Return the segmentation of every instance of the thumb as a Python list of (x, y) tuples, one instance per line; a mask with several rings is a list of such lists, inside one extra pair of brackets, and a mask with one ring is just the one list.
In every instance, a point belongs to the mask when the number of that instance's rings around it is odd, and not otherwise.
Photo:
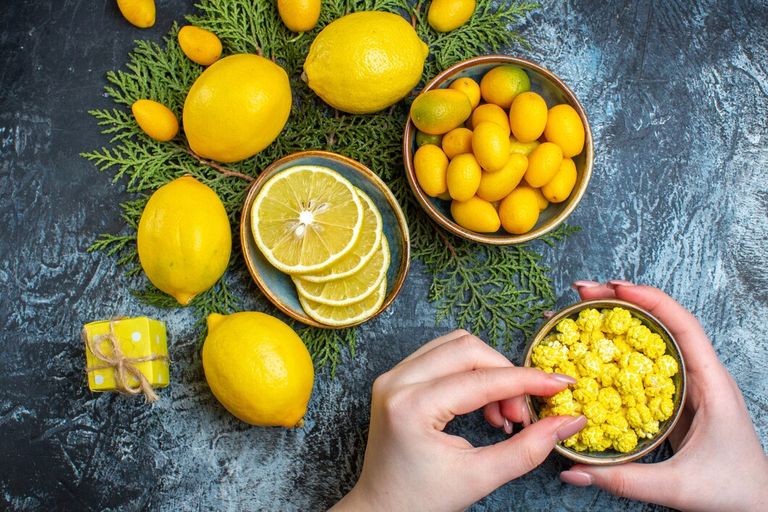
[(680, 486), (675, 472), (669, 465), (669, 460), (659, 463), (650, 464), (638, 463), (631, 463), (614, 466), (601, 466), (575, 465), (569, 470), (561, 472), (560, 478), (563, 482), (578, 486), (585, 486), (594, 485), (615, 495), (623, 497), (667, 506), (675, 508), (675, 501), (680, 493)]
[(500, 486), (532, 470), (543, 462), (557, 443), (571, 436), (581, 430), (586, 424), (586, 419), (583, 415), (578, 417), (566, 416), (551, 416), (536, 422), (525, 428), (521, 432), (506, 440), (490, 446), (478, 448), (475, 455), (479, 459), (476, 466), (484, 469), (476, 473), (485, 480), (481, 483), (488, 493)]

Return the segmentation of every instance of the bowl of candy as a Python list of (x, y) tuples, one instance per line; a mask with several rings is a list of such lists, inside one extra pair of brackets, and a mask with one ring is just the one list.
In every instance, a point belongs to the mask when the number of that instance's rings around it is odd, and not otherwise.
[(524, 366), (567, 375), (576, 379), (576, 383), (550, 397), (527, 396), (526, 400), (533, 422), (546, 416), (567, 415), (585, 415), (588, 423), (580, 432), (556, 445), (556, 452), (576, 462), (597, 465), (619, 464), (642, 458), (663, 443), (678, 421), (685, 402), (686, 390), (686, 370), (678, 344), (669, 331), (650, 313), (628, 302), (612, 299), (600, 299), (580, 302), (565, 308), (545, 322), (525, 350)]
[(585, 193), (592, 171), (594, 149), (590, 126), (584, 108), (569, 87), (552, 72), (528, 60), (504, 55), (486, 55), (472, 58), (450, 67), (431, 80), (414, 100), (404, 132), (403, 155), (409, 184), (419, 204), (437, 224), (457, 236), (477, 242), (498, 245), (522, 243), (546, 234), (557, 228), (572, 213)]

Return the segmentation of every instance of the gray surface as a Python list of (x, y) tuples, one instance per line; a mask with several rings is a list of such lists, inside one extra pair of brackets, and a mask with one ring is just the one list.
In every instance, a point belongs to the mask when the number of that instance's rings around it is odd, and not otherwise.
[[(159, 312), (141, 305), (129, 294), (111, 258), (84, 252), (97, 233), (120, 229), (118, 188), (77, 155), (104, 142), (85, 109), (110, 104), (102, 95), (104, 72), (122, 66), (133, 39), (159, 36), (192, 5), (192, 1), (159, 1), (158, 24), (144, 33), (123, 23), (112, 1), (3, 1), (0, 7), (0, 222), (3, 234), (0, 243), (0, 322), (5, 336), (0, 359), (0, 498), (3, 509), (320, 509), (341, 496), (354, 481), (364, 443), (371, 381), (423, 342), (451, 327), (433, 328), (431, 307), (425, 301), (428, 278), (416, 263), (401, 296), (386, 314), (362, 328), (357, 356), (340, 370), (335, 381), (319, 375), (304, 430), (252, 429), (232, 418), (213, 400), (201, 374), (197, 337), (190, 311)], [(556, 72), (575, 90), (589, 113), (597, 145), (595, 171), (589, 192), (571, 219), (585, 229), (547, 256), (562, 304), (576, 299), (567, 286), (573, 279), (621, 277), (661, 286), (698, 314), (742, 389), (764, 444), (768, 438), (765, 320), (768, 316), (768, 274), (765, 257), (768, 234), (768, 126), (768, 7), (761, 1), (564, 2), (548, 1), (524, 26), (533, 49), (521, 53)], [(83, 322), (116, 314), (150, 314), (167, 320), (171, 334), (172, 385), (152, 409), (113, 394), (92, 395), (85, 386), (83, 349), (77, 334)], [(507, 485), (476, 506), (475, 510), (538, 509), (644, 509), (642, 504), (620, 500), (596, 490), (568, 488), (555, 477), (566, 462), (553, 457), (536, 472)], [(477, 415), (460, 419), (453, 428), (479, 443), (500, 440), (502, 434), (487, 427)], [(243, 293), (256, 296), (244, 275)]]

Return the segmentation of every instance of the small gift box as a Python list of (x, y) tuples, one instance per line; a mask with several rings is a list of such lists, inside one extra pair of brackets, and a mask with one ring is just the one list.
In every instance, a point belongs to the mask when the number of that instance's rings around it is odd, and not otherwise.
[(94, 392), (113, 391), (134, 395), (143, 393), (148, 402), (153, 402), (158, 398), (153, 389), (165, 387), (169, 384), (169, 368), (166, 331), (164, 322), (145, 317), (106, 320), (88, 323), (83, 328), (82, 334), (85, 345), (86, 367), (89, 388)]

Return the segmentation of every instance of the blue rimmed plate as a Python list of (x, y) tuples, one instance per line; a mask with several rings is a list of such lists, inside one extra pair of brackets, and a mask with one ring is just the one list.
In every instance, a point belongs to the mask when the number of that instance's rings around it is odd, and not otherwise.
[[(383, 222), (383, 231), (390, 246), (391, 262), (387, 275), (387, 292), (383, 304), (368, 320), (376, 316), (389, 306), (401, 289), (410, 266), (410, 247), (409, 234), (405, 216), (390, 189), (375, 173), (357, 161), (335, 153), (323, 151), (303, 151), (288, 155), (267, 167), (252, 184), (247, 194), (241, 216), (240, 229), (241, 244), (246, 266), (257, 285), (267, 298), (279, 309), (289, 316), (305, 324), (323, 328), (340, 328), (319, 323), (307, 315), (300, 304), (297, 292), (289, 276), (278, 270), (269, 263), (255, 244), (251, 228), (251, 209), (257, 194), (268, 180), (276, 174), (298, 165), (313, 165), (326, 167), (336, 171), (369, 196), (379, 209)], [(342, 326), (350, 327), (363, 322)]]

